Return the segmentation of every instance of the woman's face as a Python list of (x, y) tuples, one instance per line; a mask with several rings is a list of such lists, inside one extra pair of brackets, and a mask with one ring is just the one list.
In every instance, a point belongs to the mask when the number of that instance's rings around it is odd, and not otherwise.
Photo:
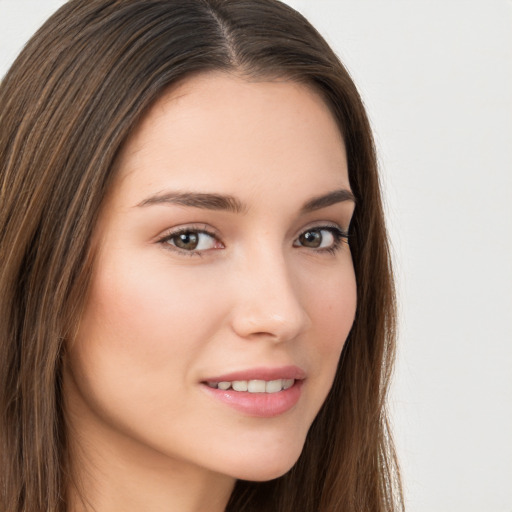
[(84, 447), (122, 458), (125, 464), (156, 461), (249, 480), (269, 480), (286, 472), (299, 457), (307, 433), (332, 384), (341, 350), (352, 325), (356, 306), (356, 286), (350, 250), (345, 237), (355, 205), (350, 192), (344, 143), (332, 115), (318, 94), (306, 86), (284, 80), (252, 81), (216, 72), (189, 79), (158, 100), (123, 148), (113, 189), (105, 202), (95, 236), (97, 253), (91, 287), (77, 336), (67, 355), (65, 377), (66, 405), (72, 426)]

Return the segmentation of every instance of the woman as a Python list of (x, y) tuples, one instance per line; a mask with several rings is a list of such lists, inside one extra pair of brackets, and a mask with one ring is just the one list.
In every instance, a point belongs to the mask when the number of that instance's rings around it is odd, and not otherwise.
[(194, 0), (186, 3), (169, 0), (72, 0), (52, 16), (28, 44), (0, 85), (1, 207), (0, 211), (1, 355), (2, 510), (37, 511), (127, 510), (234, 511), (390, 511), (402, 508), (393, 448), (387, 428), (385, 402), (394, 349), (394, 296), (372, 137), (362, 103), (349, 76), (322, 38), (297, 12), (274, 0)]

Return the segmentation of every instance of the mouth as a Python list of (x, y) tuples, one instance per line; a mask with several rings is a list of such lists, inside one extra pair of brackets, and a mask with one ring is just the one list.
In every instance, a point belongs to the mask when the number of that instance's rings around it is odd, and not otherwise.
[(292, 366), (272, 369), (266, 368), (253, 369), (248, 371), (236, 372), (213, 378), (209, 378), (201, 382), (203, 390), (211, 397), (217, 401), (247, 416), (263, 418), (270, 418), (282, 415), (295, 407), (300, 399), (306, 376), (305, 372), (297, 367)]
[(295, 384), (295, 379), (279, 379), (266, 381), (254, 379), (255, 380), (240, 380), (215, 382), (215, 381), (206, 382), (206, 385), (211, 388), (226, 391), (231, 389), (236, 392), (261, 393), (276, 393), (290, 388)]

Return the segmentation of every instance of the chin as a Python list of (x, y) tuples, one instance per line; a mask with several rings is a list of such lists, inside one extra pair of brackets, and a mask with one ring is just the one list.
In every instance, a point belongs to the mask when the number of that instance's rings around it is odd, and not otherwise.
[(303, 443), (299, 446), (285, 451), (281, 449), (268, 450), (263, 448), (259, 453), (250, 455), (248, 453), (236, 466), (232, 474), (236, 479), (259, 482), (272, 480), (282, 476), (288, 472), (296, 463), (302, 451)]
[(260, 470), (250, 470), (246, 472), (243, 476), (238, 477), (238, 479), (249, 481), (258, 482), (263, 482), (273, 480), (282, 476), (289, 472), (294, 465), (296, 460), (292, 464), (284, 465), (282, 464), (271, 467), (263, 468)]

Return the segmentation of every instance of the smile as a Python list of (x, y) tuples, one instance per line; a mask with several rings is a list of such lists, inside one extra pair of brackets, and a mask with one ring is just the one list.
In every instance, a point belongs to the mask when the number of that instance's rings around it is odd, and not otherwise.
[(291, 388), (295, 382), (295, 379), (278, 379), (269, 381), (261, 380), (242, 380), (213, 382), (207, 382), (207, 385), (211, 388), (217, 389), (225, 391), (231, 389), (238, 392), (261, 393), (276, 393)]
[(279, 416), (295, 408), (300, 399), (306, 378), (306, 373), (300, 368), (294, 365), (278, 367), (262, 367), (233, 372), (208, 378), (201, 382), (203, 391), (217, 402), (226, 405), (247, 416), (263, 418), (270, 418)]

